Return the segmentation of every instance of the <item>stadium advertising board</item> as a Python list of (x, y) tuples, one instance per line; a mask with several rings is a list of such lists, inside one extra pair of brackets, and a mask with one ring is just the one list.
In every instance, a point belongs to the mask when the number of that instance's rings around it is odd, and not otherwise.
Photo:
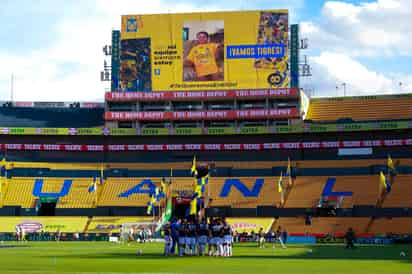
[(154, 136), (155, 135), (168, 135), (169, 131), (169, 129), (165, 128), (145, 128), (141, 129), (141, 134), (144, 135)]
[(272, 143), (229, 143), (199, 144), (115, 144), (111, 145), (59, 144), (20, 144), (16, 143), (0, 144), (0, 150), (26, 151), (61, 151), (84, 152), (94, 152), (111, 151), (115, 152), (128, 151), (241, 151), (264, 150), (308, 149), (327, 149), (346, 148), (381, 147), (412, 146), (412, 139), (388, 139), (384, 140), (331, 141), (313, 142), (294, 142)]
[(207, 128), (207, 134), (210, 135), (227, 135), (236, 134), (237, 132), (235, 127), (211, 127)]
[[(382, 122), (368, 122), (360, 123), (338, 124), (319, 124), (305, 123), (301, 125), (280, 126), (268, 127), (264, 129), (259, 127), (248, 127), (245, 129), (240, 128), (239, 132), (235, 127), (214, 127), (206, 128), (201, 134), (215, 135), (238, 134), (250, 134), (251, 132), (266, 133), (275, 133), (282, 134), (308, 132), (328, 132), (351, 131), (389, 130), (400, 129), (405, 129), (412, 128), (412, 121), (386, 121)], [(39, 128), (17, 127), (4, 127), (0, 129), (0, 135), (84, 135), (97, 136), (101, 135), (110, 136), (123, 136), (146, 135), (169, 135), (178, 134), (174, 130), (163, 128), (150, 128), (138, 130), (129, 128)], [(178, 135), (186, 135), (199, 134), (199, 129), (192, 131), (179, 131)]]
[(258, 127), (252, 127), (246, 126), (241, 128), (240, 129), (240, 133), (243, 134), (265, 134), (269, 133), (268, 127), (262, 127), (264, 126)]
[(87, 232), (92, 233), (118, 233), (120, 232), (120, 228), (126, 223), (146, 222), (150, 222), (149, 223), (153, 221), (153, 217), (94, 217), (91, 221), (88, 227)]
[(113, 121), (153, 121), (176, 120), (220, 120), (243, 119), (255, 119), (278, 118), (284, 118), (297, 117), (299, 116), (299, 112), (297, 108), (285, 108), (283, 109), (264, 109), (242, 110), (218, 110), (214, 111), (210, 110), (202, 111), (152, 111), (130, 112), (105, 112), (105, 120)]
[(271, 98), (298, 97), (299, 93), (297, 89), (293, 88), (288, 89), (286, 88), (280, 88), (278, 89), (267, 89), (245, 90), (222, 90), (200, 91), (171, 91), (167, 92), (161, 91), (152, 93), (132, 92), (107, 92), (105, 95), (106, 100), (112, 102), (141, 101), (166, 101), (171, 100), (175, 101), (184, 100), (217, 100), (221, 99), (224, 100), (237, 98), (238, 99), (246, 99), (253, 98), (253, 99), (270, 97)]
[(58, 231), (63, 232), (77, 232), (82, 233), (85, 228), (87, 221), (87, 217), (0, 217), (0, 232), (16, 232), (16, 227), (18, 226), (24, 229), (27, 233), (40, 232), (50, 232), (54, 233)]
[(177, 135), (201, 135), (202, 133), (202, 129), (200, 128), (175, 128), (174, 130), (174, 134)]
[(273, 218), (226, 218), (226, 220), (229, 224), (231, 227), (233, 231), (237, 231), (239, 233), (245, 232), (249, 233), (253, 231), (257, 234), (262, 227), (265, 232), (268, 232), (273, 224), (274, 220)]
[(211, 90), (222, 89), (240, 89), (285, 88), (289, 86), (288, 43), (288, 10), (268, 10), (266, 11), (248, 11), (141, 15), (122, 15), (121, 41), (120, 84), (120, 90), (125, 91)]

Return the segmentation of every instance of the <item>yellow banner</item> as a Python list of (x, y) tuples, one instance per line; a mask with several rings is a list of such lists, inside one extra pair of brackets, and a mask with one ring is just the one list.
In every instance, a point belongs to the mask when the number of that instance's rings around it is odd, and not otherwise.
[(267, 11), (246, 11), (174, 14), (128, 15), (122, 16), (120, 81), (120, 89), (128, 91), (206, 90), (227, 89), (284, 88), (289, 86), (288, 45), (288, 10), (269, 10)]
[(87, 221), (87, 217), (0, 217), (0, 232), (16, 232), (16, 227), (19, 227), (23, 229), (28, 233), (35, 232), (58, 232), (56, 231), (65, 232), (77, 232), (82, 233), (85, 228)]
[(226, 220), (230, 225), (234, 233), (236, 231), (239, 233), (245, 232), (249, 233), (253, 231), (253, 232), (258, 233), (261, 227), (266, 233), (270, 230), (274, 220), (273, 218), (226, 218)]
[(102, 135), (102, 129), (98, 128), (77, 128), (77, 135)]
[(120, 227), (126, 223), (146, 222), (149, 223), (153, 222), (153, 218), (151, 217), (93, 217), (93, 218), (89, 224), (87, 232), (92, 233), (108, 233), (110, 232), (115, 233), (119, 233), (120, 231)]

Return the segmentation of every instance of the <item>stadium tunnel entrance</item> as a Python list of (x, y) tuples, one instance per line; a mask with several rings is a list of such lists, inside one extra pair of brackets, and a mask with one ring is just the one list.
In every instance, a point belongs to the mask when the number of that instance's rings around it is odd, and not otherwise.
[(190, 209), (191, 196), (178, 196), (178, 197), (174, 197), (172, 200), (173, 207), (172, 208), (172, 217), (177, 218), (175, 219), (185, 218), (187, 215), (187, 213)]
[(41, 198), (36, 201), (36, 211), (38, 216), (55, 216), (55, 211), (58, 200), (58, 198), (50, 197), (39, 197)]
[[(191, 202), (193, 199), (194, 192), (193, 189), (188, 191), (183, 191), (179, 193), (175, 193), (175, 195), (172, 199), (172, 217), (177, 219), (194, 217), (196, 215), (190, 215)], [(197, 167), (197, 174), (194, 180), (194, 185), (197, 181), (197, 179), (201, 179), (209, 174), (209, 166), (206, 164), (202, 164)], [(200, 201), (197, 205), (196, 213), (198, 213), (204, 206), (204, 199), (200, 199)]]

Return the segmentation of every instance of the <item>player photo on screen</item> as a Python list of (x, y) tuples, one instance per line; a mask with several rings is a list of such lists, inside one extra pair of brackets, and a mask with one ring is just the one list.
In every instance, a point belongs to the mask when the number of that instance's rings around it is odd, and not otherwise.
[(183, 28), (183, 54), (184, 58), (183, 67), (183, 81), (220, 81), (224, 80), (224, 30), (224, 21), (220, 20), (210, 20), (208, 21), (199, 21), (185, 22)]
[[(261, 12), (258, 35), (257, 40), (257, 44), (262, 45), (279, 44), (284, 45), (287, 50), (288, 46), (288, 15), (284, 14), (268, 12)], [(279, 69), (283, 71), (287, 70), (287, 55), (283, 58), (259, 58), (255, 59), (255, 68), (266, 69)]]
[(150, 56), (151, 54), (150, 39), (145, 38), (141, 39), (130, 39), (121, 41), (121, 47), (120, 56), (121, 60), (120, 65), (120, 89), (123, 91), (151, 91), (152, 88), (151, 83), (151, 63)]

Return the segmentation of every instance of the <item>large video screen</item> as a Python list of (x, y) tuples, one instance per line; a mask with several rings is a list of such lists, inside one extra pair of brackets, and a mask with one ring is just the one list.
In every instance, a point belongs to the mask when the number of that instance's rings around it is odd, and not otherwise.
[(120, 90), (131, 91), (203, 90), (234, 89), (284, 88), (289, 86), (288, 43), (288, 10), (272, 10), (270, 11), (249, 11), (173, 14), (137, 15), (128, 15), (122, 16), (120, 80)]

